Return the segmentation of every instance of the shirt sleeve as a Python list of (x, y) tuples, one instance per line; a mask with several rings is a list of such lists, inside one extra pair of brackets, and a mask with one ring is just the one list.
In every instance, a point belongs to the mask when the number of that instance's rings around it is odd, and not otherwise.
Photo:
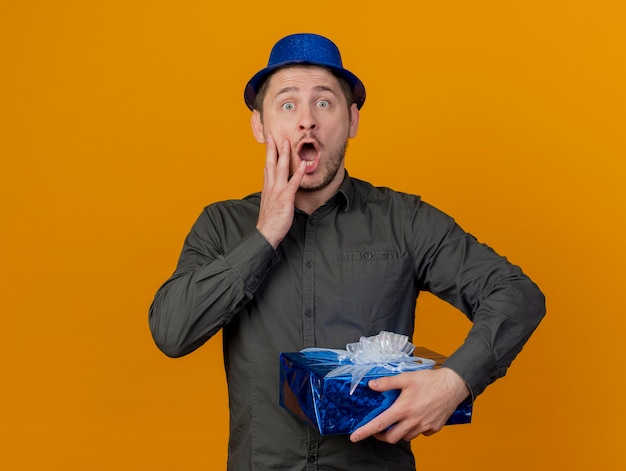
[(199, 217), (185, 241), (176, 271), (158, 290), (149, 311), (149, 324), (154, 340), (161, 351), (171, 357), (180, 357), (197, 349), (229, 322), (233, 317), (252, 297), (266, 275), (279, 260), (277, 253), (259, 231), (253, 228), (235, 246), (224, 252), (218, 228), (223, 226), (215, 219), (215, 214), (209, 206)]
[(520, 269), (461, 229), (452, 218), (421, 201), (417, 206), (413, 221), (413, 232), (416, 237), (416, 270), (422, 289), (429, 291), (458, 308), (472, 321), (473, 325), (465, 341), (447, 360), (443, 365), (454, 370), (466, 381), (474, 398), (496, 379), (505, 375), (507, 370), (545, 314), (545, 298), (537, 286)]

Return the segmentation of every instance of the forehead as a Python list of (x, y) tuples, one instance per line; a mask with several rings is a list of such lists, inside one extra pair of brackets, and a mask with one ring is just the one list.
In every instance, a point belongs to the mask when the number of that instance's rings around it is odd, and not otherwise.
[(328, 88), (339, 94), (340, 88), (339, 80), (328, 70), (322, 67), (302, 65), (296, 65), (283, 68), (273, 73), (268, 80), (268, 96), (278, 92), (287, 86), (299, 90), (304, 90), (312, 88), (321, 87)]

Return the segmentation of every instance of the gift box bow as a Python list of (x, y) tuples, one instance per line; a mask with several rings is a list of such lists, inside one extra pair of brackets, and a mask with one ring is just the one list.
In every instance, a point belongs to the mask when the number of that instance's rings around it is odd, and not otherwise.
[(381, 331), (378, 335), (360, 338), (359, 342), (347, 344), (345, 350), (335, 349), (313, 348), (303, 349), (302, 353), (316, 353), (332, 352), (336, 354), (337, 361), (328, 360), (328, 363), (345, 363), (327, 373), (325, 377), (334, 377), (350, 375), (351, 379), (350, 396), (354, 392), (362, 379), (372, 370), (376, 368), (382, 368), (394, 373), (433, 368), (436, 362), (430, 359), (410, 356), (416, 347), (409, 340), (407, 336), (391, 332)]

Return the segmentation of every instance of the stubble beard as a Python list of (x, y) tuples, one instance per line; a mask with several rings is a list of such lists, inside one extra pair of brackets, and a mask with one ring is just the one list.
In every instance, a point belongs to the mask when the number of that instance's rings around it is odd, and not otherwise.
[(348, 143), (347, 139), (343, 146), (333, 153), (329, 155), (324, 166), (322, 175), (323, 179), (320, 183), (314, 186), (307, 186), (299, 185), (299, 192), (311, 193), (323, 190), (331, 184), (335, 179), (343, 161), (344, 161)]

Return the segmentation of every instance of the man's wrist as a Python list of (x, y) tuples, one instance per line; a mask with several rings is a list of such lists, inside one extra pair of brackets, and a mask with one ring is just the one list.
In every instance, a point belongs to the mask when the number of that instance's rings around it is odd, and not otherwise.
[(457, 372), (450, 368), (445, 366), (440, 369), (446, 372), (447, 378), (448, 383), (450, 388), (454, 391), (454, 396), (457, 401), (456, 404), (457, 405), (461, 403), (471, 396), (471, 390), (466, 382)]
[(277, 237), (265, 228), (264, 228), (257, 224), (256, 228), (260, 233), (275, 250), (278, 246), (282, 240), (282, 237)]

